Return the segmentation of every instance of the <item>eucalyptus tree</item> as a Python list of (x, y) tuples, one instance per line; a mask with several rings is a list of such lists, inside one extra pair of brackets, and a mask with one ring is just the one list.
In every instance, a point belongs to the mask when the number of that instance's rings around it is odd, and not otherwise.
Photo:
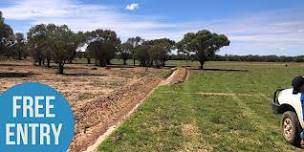
[(75, 45), (76, 49), (73, 52), (72, 51), (68, 60), (68, 63), (72, 63), (72, 62), (77, 55), (78, 52), (77, 51), (78, 48), (81, 47), (86, 44), (86, 39), (87, 41), (86, 37), (85, 33), (84, 33), (80, 31), (81, 32), (74, 33), (72, 37), (71, 36), (72, 40), (76, 46)]
[(94, 31), (93, 31), (88, 34), (88, 42), (87, 53), (90, 57), (94, 57), (97, 62), (98, 59), (100, 67), (101, 66), (106, 66), (110, 64), (110, 60), (113, 59), (121, 42), (116, 33), (114, 32), (116, 31), (98, 29)]
[(145, 40), (138, 36), (130, 38), (125, 42), (131, 45), (132, 47), (131, 51), (133, 60), (133, 64), (135, 67), (136, 61), (136, 56), (135, 58), (136, 54), (135, 56), (136, 47), (140, 46), (144, 41)]
[(56, 50), (54, 43), (56, 42), (53, 38), (56, 33), (56, 31), (58, 27), (54, 24), (50, 24), (46, 25), (46, 33), (45, 38), (43, 43), (44, 45), (42, 49), (43, 49), (42, 52), (44, 59), (42, 60), (46, 59), (47, 65), (47, 67), (51, 68), (50, 67), (50, 63), (52, 59), (52, 52), (55, 48)]
[(26, 41), (23, 34), (21, 33), (16, 33), (15, 36), (15, 43), (16, 47), (15, 48), (17, 55), (18, 60), (21, 60), (25, 53), (26, 53), (25, 50), (26, 52), (25, 44), (26, 46)]
[(98, 60), (99, 62), (98, 66), (104, 67), (108, 65), (110, 60), (114, 58), (115, 54), (115, 53), (117, 50), (115, 46), (111, 43), (110, 42), (99, 39), (99, 40), (92, 41), (88, 47), (89, 54), (92, 56), (94, 56), (95, 60)]
[[(84, 32), (80, 31), (76, 33), (75, 40), (79, 45), (76, 50), (75, 52), (75, 56), (74, 54), (73, 58), (77, 57), (81, 58), (85, 57), (84, 58), (88, 59), (88, 64), (90, 64), (90, 58), (87, 58), (85, 50), (88, 44), (87, 43), (87, 38), (86, 33), (88, 32)], [(71, 64), (71, 61), (70, 62)]]
[(226, 35), (222, 35), (224, 34), (211, 33), (210, 31), (206, 30), (202, 30), (195, 33), (189, 33), (185, 34), (183, 39), (179, 42), (178, 46), (181, 51), (195, 54), (195, 59), (200, 62), (201, 66), (200, 65), (200, 69), (203, 69), (204, 63), (214, 57), (215, 57), (215, 53), (225, 46), (229, 46), (230, 42)]
[(64, 66), (71, 58), (71, 57), (75, 52), (75, 51), (79, 44), (78, 41), (75, 41), (76, 37), (77, 37), (76, 34), (71, 31), (66, 25), (61, 25), (63, 26), (55, 26), (54, 31), (48, 34), (48, 40), (53, 42), (49, 44), (52, 49), (51, 55), (52, 59), (58, 66), (58, 72), (59, 74), (63, 74), (64, 72)]
[(118, 52), (120, 56), (123, 61), (124, 66), (125, 65), (127, 64), (127, 60), (132, 56), (132, 52), (133, 46), (131, 44), (127, 43), (122, 43), (124, 44), (119, 45), (118, 50)]
[(149, 58), (150, 62), (150, 66), (156, 65), (154, 66), (158, 67), (164, 66), (165, 61), (167, 57), (168, 56), (167, 51), (163, 46), (159, 45), (152, 45), (148, 51), (150, 59)]
[(135, 48), (135, 52), (134, 57), (139, 61), (141, 66), (151, 66), (151, 59), (149, 51), (151, 48), (151, 46), (149, 45), (140, 45)]
[(4, 55), (8, 52), (5, 51), (8, 51), (9, 43), (11, 41), (13, 41), (14, 35), (12, 28), (7, 24), (6, 25), (5, 20), (3, 16), (2, 17), (2, 13), (0, 10), (0, 55)]
[(44, 50), (49, 49), (50, 45), (48, 43), (48, 33), (47, 26), (44, 24), (40, 24), (30, 28), (30, 29), (28, 33), (27, 32), (28, 47), (30, 51), (35, 63), (38, 62), (38, 65), (41, 66), (43, 61), (44, 61), (45, 55), (45, 54)]
[[(167, 38), (160, 38), (162, 39), (158, 39), (147, 41), (144, 42), (143, 45), (150, 45), (151, 47), (151, 49), (149, 51), (151, 59), (150, 59), (157, 67), (161, 66), (165, 66), (165, 63), (168, 59), (169, 55), (174, 48), (175, 50), (175, 41), (171, 40)], [(151, 66), (153, 64), (152, 62)]]

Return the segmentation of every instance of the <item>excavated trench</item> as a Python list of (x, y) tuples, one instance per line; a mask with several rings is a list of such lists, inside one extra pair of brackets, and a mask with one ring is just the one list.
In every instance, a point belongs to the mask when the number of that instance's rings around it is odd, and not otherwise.
[(74, 118), (83, 126), (78, 126), (72, 143), (69, 148), (68, 152), (77, 152), (82, 151), (91, 152), (96, 151), (98, 145), (118, 127), (132, 114), (147, 97), (149, 97), (158, 86), (166, 85), (170, 85), (182, 82), (186, 79), (188, 74), (188, 70), (184, 68), (176, 68), (172, 74), (165, 80), (148, 78), (143, 78), (126, 87), (121, 88), (115, 91), (106, 97), (97, 100), (93, 100), (82, 105), (74, 109), (74, 112), (77, 113), (77, 118)]

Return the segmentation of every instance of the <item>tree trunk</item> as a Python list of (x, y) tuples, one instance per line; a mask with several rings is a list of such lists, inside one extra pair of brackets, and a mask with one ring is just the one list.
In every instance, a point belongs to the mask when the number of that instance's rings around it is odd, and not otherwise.
[(127, 65), (127, 59), (123, 59), (123, 65)]
[(204, 69), (204, 65), (205, 61), (200, 61), (200, 70), (203, 70)]
[(106, 66), (106, 61), (102, 60), (99, 60), (99, 66), (104, 67)]
[(95, 64), (96, 66), (100, 66), (98, 63), (98, 61), (99, 60), (95, 59)]
[(133, 64), (135, 67), (136, 62), (135, 58), (133, 58)]
[(91, 59), (89, 58), (87, 58), (87, 64), (91, 64)]
[(42, 64), (42, 59), (40, 57), (38, 60), (38, 65), (41, 66)]
[(164, 68), (166, 64), (166, 60), (163, 60), (161, 64)]
[(105, 67), (107, 65), (111, 65), (111, 61), (108, 59), (106, 59), (106, 62)]
[(50, 68), (50, 59), (47, 59), (47, 67)]
[(21, 51), (19, 49), (18, 54), (18, 60), (21, 60), (22, 58)]
[(64, 64), (62, 63), (57, 64), (59, 65), (59, 72), (58, 70), (59, 74), (63, 74), (64, 70)]
[(103, 63), (102, 62), (104, 61), (100, 60), (99, 61), (99, 66), (101, 66), (102, 68)]

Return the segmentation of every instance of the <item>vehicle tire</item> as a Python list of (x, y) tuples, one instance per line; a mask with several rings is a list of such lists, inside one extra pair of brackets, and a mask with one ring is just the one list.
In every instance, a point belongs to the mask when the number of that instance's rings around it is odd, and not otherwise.
[(301, 128), (298, 118), (295, 112), (290, 111), (286, 111), (288, 112), (283, 113), (281, 123), (281, 128), (282, 134), (285, 139), (287, 142), (296, 146), (300, 146), (301, 139), (300, 138), (300, 133), (302, 129)]

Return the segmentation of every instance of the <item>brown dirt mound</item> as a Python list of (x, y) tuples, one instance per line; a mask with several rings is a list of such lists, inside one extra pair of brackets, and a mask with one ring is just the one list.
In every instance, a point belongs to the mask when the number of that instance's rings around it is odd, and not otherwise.
[(70, 151), (81, 151), (86, 150), (87, 147), (95, 142), (99, 136), (106, 132), (109, 127), (113, 125), (125, 116), (126, 112), (127, 113), (154, 88), (158, 85), (161, 80), (159, 79), (144, 78), (140, 80), (129, 86), (121, 88), (113, 92), (106, 97), (97, 100), (93, 100), (82, 105), (74, 109), (76, 117), (77, 124), (82, 125), (77, 127), (73, 142), (70, 147)]
[[(144, 87), (136, 89), (126, 96), (120, 99), (116, 99), (121, 103), (123, 100), (123, 104), (119, 107), (124, 107), (121, 109), (117, 109), (114, 111), (112, 111), (114, 115), (110, 115), (107, 120), (112, 120), (114, 121), (102, 122), (97, 126), (93, 128), (95, 131), (90, 132), (93, 141), (94, 142), (90, 141), (91, 145), (85, 152), (89, 152), (96, 151), (97, 146), (121, 124), (130, 114), (134, 112), (137, 108), (143, 101), (145, 99), (157, 88), (157, 86), (176, 84), (177, 83), (182, 82), (186, 79), (188, 72), (185, 68), (177, 68), (167, 79), (160, 82), (160, 80), (148, 81), (140, 81), (140, 82)], [(83, 147), (88, 147), (88, 145), (81, 145), (84, 146), (80, 149), (78, 148), (77, 150), (82, 150), (85, 148)], [(87, 139), (83, 138), (84, 136), (82, 137), (78, 137), (83, 139), (87, 142), (85, 143), (89, 143)], [(92, 109), (95, 105), (88, 104)], [(96, 120), (92, 121), (96, 123)], [(107, 126), (104, 125), (107, 124)], [(98, 131), (98, 133), (95, 132)], [(95, 112), (90, 112), (93, 113)], [(97, 136), (100, 135), (99, 137)]]
[(168, 78), (160, 83), (160, 85), (170, 85), (180, 83), (184, 81), (187, 77), (188, 73), (188, 70), (185, 68), (177, 68)]

